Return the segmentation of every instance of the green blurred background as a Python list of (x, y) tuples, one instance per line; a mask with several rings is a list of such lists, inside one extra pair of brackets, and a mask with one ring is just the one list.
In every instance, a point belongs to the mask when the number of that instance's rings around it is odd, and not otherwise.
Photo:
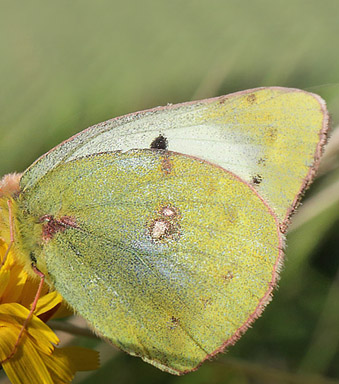
[[(289, 233), (285, 267), (273, 300), (262, 316), (237, 344), (226, 354), (204, 364), (197, 372), (181, 377), (175, 377), (157, 370), (140, 360), (119, 352), (97, 340), (83, 337), (77, 340), (77, 344), (94, 346), (102, 352), (102, 368), (94, 373), (77, 375), (75, 382), (87, 383), (188, 383), (339, 383), (339, 142), (338, 126), (339, 120), (339, 2), (335, 0), (272, 1), (268, 0), (150, 1), (112, 1), (106, 0), (0, 1), (0, 174), (12, 171), (22, 171), (39, 156), (69, 136), (91, 125), (115, 116), (159, 105), (215, 96), (253, 87), (273, 85), (296, 87), (318, 93), (327, 101), (333, 122), (332, 136), (318, 178), (309, 191)], [(0, 375), (0, 384), (7, 380)]]

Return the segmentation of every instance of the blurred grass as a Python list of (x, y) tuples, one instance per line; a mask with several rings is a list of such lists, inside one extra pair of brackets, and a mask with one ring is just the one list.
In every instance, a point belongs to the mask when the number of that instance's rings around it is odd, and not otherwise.
[[(271, 85), (298, 87), (318, 93), (327, 101), (335, 128), (339, 122), (339, 53), (338, 46), (339, 24), (339, 5), (337, 1), (292, 0), (196, 1), (110, 1), (106, 0), (12, 1), (3, 0), (0, 5), (0, 174), (23, 170), (39, 156), (66, 138), (90, 125), (118, 115), (158, 105), (214, 96), (252, 87)], [(281, 275), (280, 287), (263, 315), (228, 354), (202, 366), (197, 372), (178, 378), (161, 372), (137, 359), (99, 343), (104, 363), (102, 369), (90, 375), (78, 374), (78, 382), (87, 383), (243, 383), (322, 383), (327, 378), (339, 383), (339, 240), (339, 189), (329, 190), (339, 179), (339, 144), (337, 140), (327, 158), (327, 165), (305, 197), (305, 210), (300, 209), (295, 218), (306, 217), (305, 222), (289, 233), (285, 267)], [(93, 344), (93, 340), (81, 338), (81, 344)], [(316, 202), (308, 209), (306, 202), (312, 198)]]

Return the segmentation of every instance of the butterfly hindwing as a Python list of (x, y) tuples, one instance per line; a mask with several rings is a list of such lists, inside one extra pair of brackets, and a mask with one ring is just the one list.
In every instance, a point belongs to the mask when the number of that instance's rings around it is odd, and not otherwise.
[(74, 309), (89, 321), (95, 330), (120, 348), (172, 373), (182, 373), (194, 369), (204, 360), (235, 341), (261, 312), (270, 297), (281, 261), (282, 240), (275, 215), (253, 188), (233, 174), (205, 161), (164, 150), (136, 150), (124, 152), (104, 153), (79, 158), (59, 164), (35, 184), (20, 195), (20, 212), (29, 212), (30, 221), (40, 228), (41, 237), (36, 247), (37, 267), (45, 273), (49, 281)]

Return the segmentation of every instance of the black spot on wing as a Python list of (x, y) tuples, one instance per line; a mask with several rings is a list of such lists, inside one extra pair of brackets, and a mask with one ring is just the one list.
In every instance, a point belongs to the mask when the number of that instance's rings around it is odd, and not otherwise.
[(253, 176), (252, 179), (252, 183), (253, 185), (257, 185), (261, 184), (262, 180), (263, 182), (263, 177), (259, 174), (257, 174)]
[(158, 149), (167, 150), (168, 148), (168, 141), (166, 137), (160, 134), (160, 135), (153, 140), (150, 146), (151, 149)]

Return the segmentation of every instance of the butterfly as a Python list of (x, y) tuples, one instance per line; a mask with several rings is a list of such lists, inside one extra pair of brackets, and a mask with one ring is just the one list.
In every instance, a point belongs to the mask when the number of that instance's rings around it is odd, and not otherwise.
[[(210, 99), (160, 107), (115, 118), (91, 127), (65, 141), (38, 159), (21, 175), (6, 176), (0, 184), (0, 235), (9, 244), (11, 240), (11, 225), (14, 232), (14, 247), (17, 257), (32, 274), (32, 266), (43, 274), (51, 288), (57, 290), (75, 311), (87, 320), (95, 332), (119, 348), (173, 374), (182, 374), (196, 369), (205, 360), (234, 344), (260, 314), (271, 298), (283, 260), (284, 233), (303, 193), (314, 177), (326, 139), (329, 118), (325, 103), (319, 96), (296, 89), (268, 87), (248, 90)], [(12, 205), (12, 213), (8, 212), (8, 199)]]

